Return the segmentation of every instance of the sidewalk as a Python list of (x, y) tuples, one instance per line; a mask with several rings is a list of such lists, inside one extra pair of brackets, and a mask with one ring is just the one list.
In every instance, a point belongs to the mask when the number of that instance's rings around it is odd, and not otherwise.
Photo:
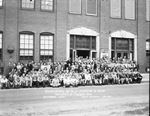
[(141, 74), (143, 77), (142, 82), (149, 82), (149, 78), (150, 74), (148, 73), (141, 73)]

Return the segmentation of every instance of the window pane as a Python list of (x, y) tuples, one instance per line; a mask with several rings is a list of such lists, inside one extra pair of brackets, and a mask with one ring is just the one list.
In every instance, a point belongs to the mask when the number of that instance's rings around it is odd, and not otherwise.
[(44, 10), (48, 10), (52, 11), (53, 9), (53, 0), (41, 0), (41, 9)]
[(24, 56), (24, 50), (20, 50), (20, 56)]
[(21, 3), (22, 8), (25, 8), (34, 9), (34, 0), (22, 0), (22, 5)]
[(41, 48), (40, 53), (40, 59), (43, 60), (47, 60), (51, 58), (52, 58), (52, 53), (51, 52), (53, 49), (53, 36), (51, 35), (41, 35), (40, 38), (41, 39), (40, 44), (40, 50)]
[(116, 39), (116, 49), (127, 50), (129, 50), (129, 44), (128, 46), (129, 42), (128, 44), (128, 39)]
[(134, 40), (131, 39), (130, 42), (130, 50), (134, 50)]
[(2, 5), (2, 0), (0, 0), (0, 8)]
[(2, 60), (2, 33), (0, 33), (0, 60)]
[(49, 45), (49, 49), (53, 49), (53, 45)]
[(121, 18), (121, 0), (111, 0), (111, 7), (110, 5), (111, 9), (110, 7), (111, 13), (111, 17), (117, 18)]
[(20, 44), (20, 48), (23, 49), (21, 48), (25, 48), (24, 44)]
[(74, 48), (74, 36), (70, 36), (70, 48)]
[(2, 34), (0, 32), (0, 44), (2, 44)]
[(150, 42), (148, 41), (146, 41), (146, 50), (150, 50)]
[(92, 37), (92, 49), (96, 50), (96, 38), (94, 37)]
[(96, 15), (97, 13), (97, 0), (87, 0), (87, 14), (91, 14)]
[(90, 49), (90, 37), (88, 36), (76, 36), (76, 48), (83, 48)]
[(69, 9), (70, 13), (74, 13), (81, 14), (81, 0), (69, 0), (70, 4), (69, 5)]
[(53, 55), (53, 51), (49, 51), (49, 55)]
[(20, 34), (20, 60), (33, 60), (33, 35), (29, 34)]
[(125, 0), (125, 18), (128, 19), (135, 19), (135, 0)]
[(149, 21), (150, 21), (150, 0), (146, 0), (146, 20)]

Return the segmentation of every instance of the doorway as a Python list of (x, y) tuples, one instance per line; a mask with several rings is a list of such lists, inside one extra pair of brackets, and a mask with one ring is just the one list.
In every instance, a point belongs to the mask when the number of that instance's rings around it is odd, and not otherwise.
[(84, 58), (88, 58), (87, 57), (89, 58), (90, 54), (90, 50), (77, 50), (77, 56), (80, 57), (80, 56)]

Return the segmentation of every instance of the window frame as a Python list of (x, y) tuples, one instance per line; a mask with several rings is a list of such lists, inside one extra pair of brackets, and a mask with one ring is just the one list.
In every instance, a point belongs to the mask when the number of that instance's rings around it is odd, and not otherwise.
[(69, 0), (69, 14), (73, 14), (80, 15), (82, 14), (82, 0), (80, 0), (80, 13), (75, 12), (71, 12), (71, 0)]
[(120, 11), (120, 17), (113, 17), (111, 14), (112, 10), (111, 12), (111, 1), (113, 0), (109, 0), (109, 4), (110, 2), (109, 7), (110, 11), (109, 9), (110, 13), (109, 11), (109, 17), (113, 19), (122, 19), (122, 2), (124, 1), (120, 0), (120, 8), (121, 6)]
[(52, 6), (52, 10), (44, 9), (42, 9), (42, 0), (40, 0), (40, 10), (44, 12), (54, 12), (54, 0), (52, 0), (53, 5)]
[(35, 8), (36, 0), (34, 0), (34, 5), (33, 3), (34, 7), (33, 8), (23, 7), (22, 6), (22, 0), (21, 0), (20, 5), (21, 10), (35, 10)]
[(2, 49), (1, 56), (0, 62), (3, 61), (3, 31), (0, 30), (0, 34), (2, 34), (2, 46), (1, 51)]
[[(42, 32), (41, 34), (40, 32), (39, 39), (40, 37), (39, 42), (39, 60), (46, 61), (48, 61), (48, 59), (41, 59), (41, 50), (45, 50), (46, 49), (41, 49), (41, 36), (53, 36), (53, 43), (52, 41), (53, 45), (53, 49), (51, 50), (52, 52), (52, 56), (51, 60), (54, 61), (54, 34), (49, 32)], [(48, 50), (47, 48), (46, 50)]]
[[(23, 32), (19, 32), (19, 61), (34, 61), (35, 54), (34, 49), (35, 51), (35, 33), (34, 33), (30, 31), (21, 31)], [(21, 58), (20, 53), (20, 49), (21, 51), (20, 44), (20, 35), (22, 34), (27, 35), (25, 34), (29, 35), (33, 35), (33, 49), (25, 49), (25, 48), (21, 50), (33, 50), (33, 58), (31, 59), (21, 59), (20, 56)], [(24, 57), (24, 56), (23, 55), (23, 57)]]
[(133, 17), (135, 18), (131, 19), (133, 18), (127, 18), (126, 15), (126, 0), (124, 2), (124, 14), (125, 12), (124, 17), (126, 20), (136, 20), (136, 0), (134, 0), (134, 16)]
[(88, 2), (87, 4), (88, 0), (86, 0), (86, 15), (95, 16), (99, 15), (98, 14), (98, 0), (96, 0), (96, 14), (87, 13), (87, 8)]

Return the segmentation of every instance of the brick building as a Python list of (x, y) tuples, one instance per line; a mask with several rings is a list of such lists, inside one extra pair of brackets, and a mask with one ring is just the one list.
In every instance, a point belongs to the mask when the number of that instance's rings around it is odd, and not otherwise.
[(150, 0), (0, 0), (0, 67), (4, 68), (4, 73), (6, 73), (7, 67), (9, 62), (26, 62), (30, 60), (37, 62), (40, 60), (45, 60), (51, 59), (54, 61), (59, 61), (66, 60), (70, 57), (73, 58), (77, 56), (89, 57), (94, 58), (99, 58), (103, 56), (103, 55), (107, 55), (111, 58), (116, 57), (124, 57), (129, 58), (135, 60), (139, 64), (140, 72), (145, 72), (145, 70), (149, 65), (149, 60), (150, 52), (149, 48), (150, 38)]

